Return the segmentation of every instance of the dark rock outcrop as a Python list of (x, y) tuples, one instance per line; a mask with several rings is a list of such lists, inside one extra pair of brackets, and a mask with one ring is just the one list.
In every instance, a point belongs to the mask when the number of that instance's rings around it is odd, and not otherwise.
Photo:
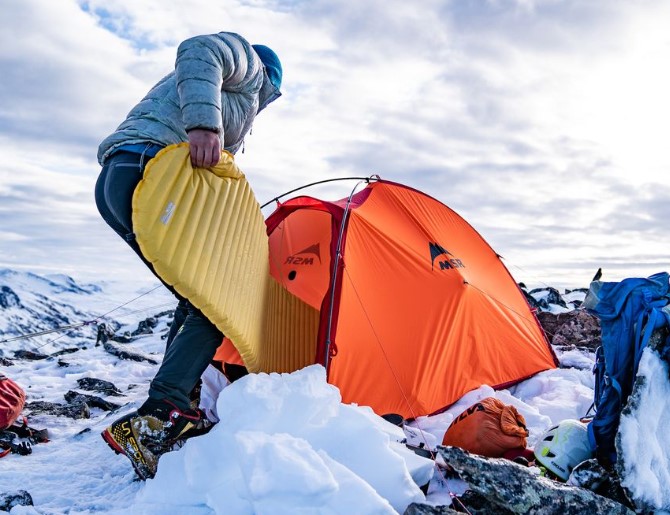
[(33, 500), (30, 494), (24, 490), (17, 490), (19, 491), (4, 493), (0, 493), (0, 511), (4, 511), (8, 512), (17, 506), (33, 506)]
[(103, 323), (97, 325), (96, 334), (96, 346), (103, 344), (110, 340), (114, 335), (114, 331), (105, 324)]
[(540, 310), (540, 305), (538, 301), (524, 288), (526, 287), (521, 287), (521, 290), (524, 295), (524, 296), (530, 307), (536, 310)]
[(612, 470), (608, 470), (599, 463), (597, 459), (593, 458), (580, 463), (571, 473), (568, 483), (572, 485), (588, 489), (602, 496), (613, 500), (633, 509), (635, 508), (627, 496), (622, 486), (618, 475)]
[(84, 390), (98, 392), (106, 395), (117, 396), (124, 395), (112, 382), (95, 378), (87, 377), (76, 380), (79, 387)]
[(22, 307), (21, 304), (20, 299), (16, 293), (12, 289), (5, 285), (1, 285), (0, 288), (0, 308), (5, 309), (12, 307)]
[(110, 342), (108, 342), (103, 345), (105, 351), (121, 359), (141, 362), (144, 361), (153, 364), (158, 364), (158, 361), (153, 358), (140, 353), (128, 351), (123, 349), (121, 349)]
[(122, 406), (121, 405), (107, 401), (99, 397), (91, 395), (85, 394), (70, 390), (64, 396), (65, 400), (71, 405), (78, 405), (81, 403), (87, 404), (90, 408), (98, 408), (104, 411), (112, 411)]
[(49, 356), (41, 353), (22, 349), (15, 352), (14, 355), (14, 359), (18, 359), (29, 360), (34, 361), (47, 359)]
[[(600, 513), (633, 515), (635, 513), (621, 504), (582, 488), (566, 485), (538, 475), (529, 468), (501, 458), (493, 459), (472, 455), (460, 448), (439, 446), (438, 451), (442, 457), (469, 486), (469, 495), (460, 496), (460, 501), (471, 514), (492, 514), (571, 515), (590, 513)], [(409, 513), (441, 514), (450, 512), (441, 511), (443, 507), (426, 507), (421, 508), (425, 511)]]
[(25, 410), (30, 414), (47, 414), (57, 416), (63, 416), (75, 419), (86, 419), (90, 418), (90, 407), (84, 402), (78, 402), (65, 405), (53, 403), (45, 401), (33, 401), (25, 405)]
[(110, 339), (110, 341), (123, 344), (130, 343), (134, 340), (133, 339), (130, 335), (130, 333), (127, 333), (123, 334), (114, 334)]
[(413, 503), (408, 506), (403, 515), (448, 515), (457, 514), (460, 513), (456, 511), (447, 506), (435, 506), (423, 504)]
[(556, 314), (546, 312), (541, 312), (537, 314), (539, 320), (551, 344), (564, 350), (574, 349), (587, 350), (593, 353), (601, 342), (601, 332), (599, 320), (596, 316), (591, 314), (584, 310), (577, 310), (566, 313)]
[(157, 319), (153, 317), (149, 317), (139, 322), (137, 329), (132, 332), (131, 335), (135, 336), (147, 334), (153, 334), (153, 329), (158, 325)]
[(50, 357), (56, 357), (77, 352), (82, 349), (75, 347), (70, 347), (72, 348), (68, 348), (62, 349), (51, 354)]
[[(567, 309), (567, 305), (558, 290), (552, 287), (545, 287), (543, 288), (536, 288), (530, 291), (529, 294), (534, 297), (540, 309), (550, 309), (550, 305), (556, 305)], [(539, 295), (540, 299), (537, 298)]]

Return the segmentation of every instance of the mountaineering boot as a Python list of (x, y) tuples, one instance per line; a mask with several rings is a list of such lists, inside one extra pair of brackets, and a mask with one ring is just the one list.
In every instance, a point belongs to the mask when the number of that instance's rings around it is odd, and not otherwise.
[(161, 455), (173, 449), (181, 446), (187, 438), (204, 434), (211, 429), (212, 424), (206, 417), (202, 411), (191, 409), (183, 411), (167, 401), (149, 401), (135, 411), (117, 420), (102, 432), (102, 437), (105, 441), (115, 452), (125, 455), (131, 462), (138, 476), (144, 480), (154, 477), (159, 459)]

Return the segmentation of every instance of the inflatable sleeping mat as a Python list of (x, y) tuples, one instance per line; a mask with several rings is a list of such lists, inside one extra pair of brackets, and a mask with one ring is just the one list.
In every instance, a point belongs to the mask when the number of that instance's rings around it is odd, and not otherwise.
[(206, 169), (192, 167), (187, 142), (163, 148), (148, 164), (133, 197), (133, 227), (141, 251), (161, 278), (206, 315), (234, 344), (250, 372), (290, 372), (315, 362), (315, 349), (319, 320), (318, 311), (291, 294), (270, 275), (268, 236), (260, 207), (244, 175), (235, 163), (232, 154), (223, 151), (221, 160), (216, 166)]

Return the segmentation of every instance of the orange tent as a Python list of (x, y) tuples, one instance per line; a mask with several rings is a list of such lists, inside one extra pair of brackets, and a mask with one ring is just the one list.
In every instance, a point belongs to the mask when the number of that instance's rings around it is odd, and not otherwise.
[(302, 196), (281, 203), (266, 221), (270, 247), (270, 271), (273, 277), (300, 299), (320, 311), (320, 325), (314, 351), (314, 362), (326, 365), (329, 381), (340, 389), (344, 402), (370, 406), (378, 413), (399, 413), (408, 418), (434, 413), (450, 405), (467, 392), (485, 384), (501, 389), (557, 365), (557, 360), (525, 298), (497, 254), (470, 225), (448, 207), (417, 189), (379, 179), (349, 198), (333, 202)]

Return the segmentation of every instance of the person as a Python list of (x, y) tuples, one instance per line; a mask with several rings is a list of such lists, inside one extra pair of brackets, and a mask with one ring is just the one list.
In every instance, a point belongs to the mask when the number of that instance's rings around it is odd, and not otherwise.
[[(219, 161), (222, 149), (234, 154), (243, 147), (245, 135), (250, 131), (256, 115), (281, 95), (282, 66), (275, 52), (263, 45), (252, 45), (240, 35), (228, 32), (197, 36), (183, 41), (178, 48), (174, 71), (159, 81), (130, 112), (118, 128), (99, 145), (98, 160), (102, 168), (95, 187), (96, 204), (103, 219), (135, 252), (155, 275), (152, 265), (143, 255), (134, 237), (132, 222), (132, 196), (148, 162), (165, 146), (188, 141), (191, 161), (194, 167), (211, 167)], [(163, 362), (150, 384), (147, 400), (135, 411), (117, 420), (102, 432), (103, 438), (111, 448), (129, 458), (141, 479), (154, 477), (159, 457), (185, 437), (206, 431), (207, 422), (201, 411), (192, 407), (190, 395), (225, 336), (196, 308), (164, 282), (179, 300), (170, 329)]]

